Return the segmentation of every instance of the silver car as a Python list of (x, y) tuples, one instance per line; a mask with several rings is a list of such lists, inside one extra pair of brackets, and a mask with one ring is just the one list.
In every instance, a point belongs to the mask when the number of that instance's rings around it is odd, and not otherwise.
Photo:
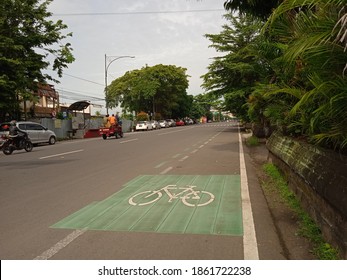
[(169, 127), (169, 125), (166, 120), (159, 120), (159, 125), (160, 123), (161, 128), (165, 128)]
[[(30, 139), (33, 144), (46, 143), (52, 145), (56, 143), (56, 139), (57, 139), (56, 135), (53, 131), (49, 130), (45, 127), (40, 124), (34, 122), (18, 121), (17, 123), (16, 121), (16, 126), (21, 130), (27, 132)], [(1, 130), (2, 134), (8, 134), (10, 123), (5, 123), (1, 124)]]
[(158, 121), (155, 120), (151, 120), (150, 122), (152, 125), (154, 130), (155, 129), (160, 129), (161, 127)]
[(46, 143), (52, 145), (56, 143), (56, 134), (52, 131), (48, 129), (40, 124), (32, 122), (17, 122), (17, 124), (18, 128), (27, 132), (33, 144)]

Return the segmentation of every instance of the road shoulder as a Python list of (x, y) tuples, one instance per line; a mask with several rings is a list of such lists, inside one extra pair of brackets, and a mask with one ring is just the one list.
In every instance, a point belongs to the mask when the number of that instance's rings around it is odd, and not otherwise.
[[(272, 221), (277, 233), (277, 238), (281, 247), (281, 253), (285, 259), (294, 260), (312, 260), (317, 258), (311, 253), (312, 246), (308, 240), (298, 234), (299, 231), (298, 220), (295, 213), (286, 205), (282, 201), (279, 194), (275, 188), (264, 188), (263, 182), (266, 180), (266, 175), (261, 167), (268, 162), (268, 151), (264, 142), (256, 146), (248, 146), (245, 141), (251, 134), (243, 134), (245, 153), (247, 156), (247, 168), (252, 169), (247, 173), (254, 174), (256, 178), (253, 178), (253, 192), (257, 193), (256, 195), (263, 196), (268, 206)], [(275, 259), (266, 254), (260, 259)], [(259, 212), (259, 214), (258, 221), (263, 219), (262, 218)], [(261, 234), (261, 230), (257, 230), (257, 234)], [(258, 223), (258, 229), (262, 227)], [(262, 244), (257, 245), (262, 247)]]

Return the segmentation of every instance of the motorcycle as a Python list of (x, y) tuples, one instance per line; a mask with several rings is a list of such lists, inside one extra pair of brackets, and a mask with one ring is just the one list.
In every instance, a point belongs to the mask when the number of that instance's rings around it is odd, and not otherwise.
[(14, 150), (20, 150), (25, 149), (25, 151), (30, 152), (32, 151), (33, 147), (33, 145), (30, 139), (27, 134), (23, 134), (23, 136), (19, 141), (15, 141), (17, 136), (13, 137), (9, 136), (3, 136), (3, 141), (0, 147), (5, 155), (10, 155), (12, 154)]

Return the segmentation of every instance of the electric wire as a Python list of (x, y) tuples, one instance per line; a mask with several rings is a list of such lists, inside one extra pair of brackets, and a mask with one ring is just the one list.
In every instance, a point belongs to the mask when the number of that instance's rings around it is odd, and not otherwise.
[(210, 12), (217, 12), (226, 11), (223, 9), (204, 9), (200, 10), (183, 10), (163, 11), (147, 11), (127, 12), (105, 12), (95, 13), (97, 12), (89, 13), (53, 13), (52, 16), (101, 16), (122, 15), (133, 15), (154, 14), (170, 14), (185, 13), (189, 13)]

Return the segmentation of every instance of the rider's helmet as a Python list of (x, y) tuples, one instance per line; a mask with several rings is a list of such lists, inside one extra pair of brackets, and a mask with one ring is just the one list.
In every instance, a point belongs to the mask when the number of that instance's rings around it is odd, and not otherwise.
[(10, 123), (11, 126), (15, 126), (16, 125), (16, 121), (14, 120), (13, 119)]

